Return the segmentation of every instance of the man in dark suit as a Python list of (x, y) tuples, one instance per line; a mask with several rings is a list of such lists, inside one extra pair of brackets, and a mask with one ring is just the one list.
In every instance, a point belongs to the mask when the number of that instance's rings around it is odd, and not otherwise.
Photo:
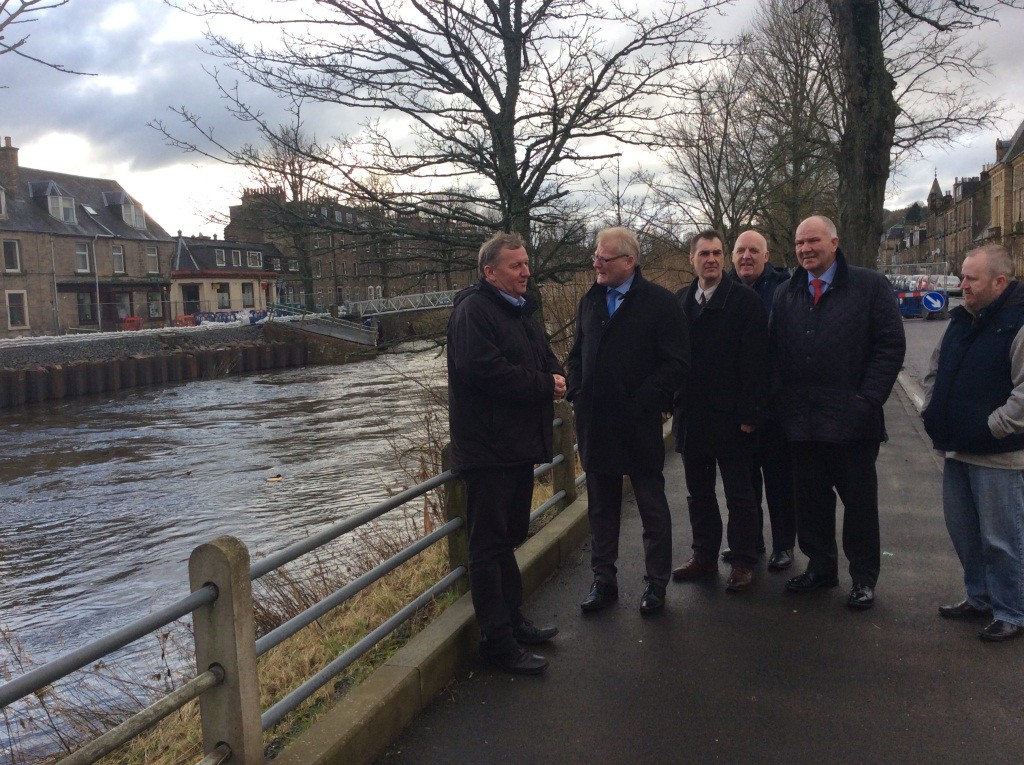
[(565, 395), (565, 378), (540, 326), (530, 317), (536, 305), (526, 292), (530, 272), (526, 250), (518, 234), (496, 234), (481, 247), (478, 258), (480, 281), (456, 295), (447, 333), (447, 355), (452, 468), (467, 485), (468, 564), (470, 589), (480, 635), (480, 656), (502, 669), (515, 674), (538, 674), (547, 668), (547, 660), (520, 647), (545, 643), (558, 633), (557, 627), (538, 628), (522, 615), (522, 581), (513, 549), (526, 539), (534, 484), (533, 465), (551, 460), (553, 448), (553, 401)]
[[(759, 520), (758, 529), (763, 529), (763, 516), (762, 495), (767, 502), (772, 536), (772, 551), (767, 564), (768, 571), (781, 571), (792, 567), (796, 533), (796, 520), (793, 499), (792, 467), (787, 443), (779, 425), (770, 415), (766, 415), (758, 432), (757, 451), (753, 468), (753, 483)], [(760, 297), (766, 310), (770, 316), (775, 292), (790, 279), (787, 269), (772, 267), (766, 239), (757, 231), (749, 230), (740, 234), (733, 247), (732, 256), (733, 269), (726, 276), (753, 289)], [(763, 552), (765, 547), (762, 535), (758, 540), (758, 551)]]
[(838, 586), (838, 555), (835, 534), (837, 492), (844, 505), (843, 544), (853, 585), (846, 602), (853, 610), (873, 607), (881, 557), (876, 462), (880, 443), (886, 439), (883, 408), (901, 369), (907, 344), (896, 300), (885, 277), (873, 270), (848, 265), (840, 250), (835, 224), (824, 216), (812, 216), (801, 223), (796, 232), (796, 255), (800, 265), (786, 286), (777, 292), (770, 321), (770, 351), (773, 374), (773, 412), (790, 444), (793, 463), (798, 540), (801, 550), (809, 559), (806, 571), (788, 581), (785, 590), (795, 593)]
[(732, 593), (748, 590), (753, 582), (760, 531), (751, 472), (766, 393), (768, 318), (758, 294), (732, 279), (724, 279), (724, 247), (722, 235), (711, 228), (694, 235), (690, 247), (690, 258), (696, 278), (677, 294), (690, 329), (691, 366), (677, 400), (674, 422), (677, 448), (683, 455), (693, 540), (693, 557), (673, 571), (673, 579), (691, 580), (716, 573), (723, 526), (715, 490), (716, 466), (721, 472), (728, 510), (727, 538), (729, 543), (731, 572), (725, 588)]
[(579, 303), (574, 344), (567, 360), (567, 396), (574, 406), (581, 459), (586, 473), (591, 534), (591, 563), (595, 581), (581, 607), (585, 612), (603, 609), (618, 599), (616, 568), (624, 475), (630, 478), (644, 530), (646, 585), (640, 601), (640, 611), (648, 615), (664, 608), (666, 587), (671, 571), (671, 518), (664, 490), (664, 448), (661, 413), (669, 410), (688, 363), (688, 341), (681, 309), (671, 292), (644, 279), (639, 268), (640, 248), (635, 233), (619, 227), (599, 232), (593, 263), (597, 281)]

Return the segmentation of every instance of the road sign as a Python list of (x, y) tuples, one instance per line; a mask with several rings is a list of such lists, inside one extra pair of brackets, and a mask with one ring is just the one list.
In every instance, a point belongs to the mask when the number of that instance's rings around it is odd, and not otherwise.
[(922, 301), (923, 307), (929, 311), (934, 312), (941, 311), (944, 307), (946, 303), (946, 298), (941, 292), (928, 292), (922, 296)]

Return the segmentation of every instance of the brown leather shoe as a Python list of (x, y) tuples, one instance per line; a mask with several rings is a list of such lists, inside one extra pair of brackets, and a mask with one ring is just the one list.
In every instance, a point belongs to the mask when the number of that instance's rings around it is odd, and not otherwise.
[(726, 586), (726, 590), (730, 592), (741, 592), (750, 588), (754, 579), (754, 574), (751, 569), (739, 566), (733, 566), (728, 580)]
[(709, 560), (696, 556), (694, 556), (685, 563), (673, 570), (672, 575), (673, 579), (677, 581), (686, 580), (691, 580), (706, 576), (716, 575), (718, 570), (717, 561), (713, 559)]

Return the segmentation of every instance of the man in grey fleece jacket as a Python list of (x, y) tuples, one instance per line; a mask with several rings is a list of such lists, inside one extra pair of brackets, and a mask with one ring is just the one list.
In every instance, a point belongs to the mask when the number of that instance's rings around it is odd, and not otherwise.
[(987, 619), (991, 622), (978, 634), (983, 640), (1004, 641), (1024, 634), (1024, 286), (1012, 279), (1014, 268), (1006, 248), (988, 244), (969, 253), (962, 266), (964, 305), (952, 311), (949, 325), (933, 356), (924, 384), (926, 395), (925, 426), (936, 448), (944, 452), (943, 503), (947, 529), (964, 570), (966, 597), (961, 603), (939, 607), (940, 616), (951, 619)]

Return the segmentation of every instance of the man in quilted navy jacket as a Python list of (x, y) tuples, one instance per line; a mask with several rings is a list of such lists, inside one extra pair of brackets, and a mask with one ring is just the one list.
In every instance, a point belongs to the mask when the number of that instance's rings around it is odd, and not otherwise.
[(904, 360), (906, 341), (898, 307), (887, 280), (876, 271), (849, 265), (841, 253), (835, 225), (825, 216), (813, 216), (800, 223), (795, 239), (799, 267), (786, 286), (776, 293), (770, 321), (770, 350), (773, 380), (773, 412), (791, 446), (799, 547), (809, 559), (806, 571), (787, 582), (786, 591), (797, 593), (838, 586), (838, 555), (835, 537), (836, 493), (844, 504), (843, 545), (853, 585), (846, 604), (853, 609), (869, 609), (874, 603), (874, 590), (880, 570), (880, 542), (876, 464), (880, 443), (887, 439), (882, 408), (891, 391)]

